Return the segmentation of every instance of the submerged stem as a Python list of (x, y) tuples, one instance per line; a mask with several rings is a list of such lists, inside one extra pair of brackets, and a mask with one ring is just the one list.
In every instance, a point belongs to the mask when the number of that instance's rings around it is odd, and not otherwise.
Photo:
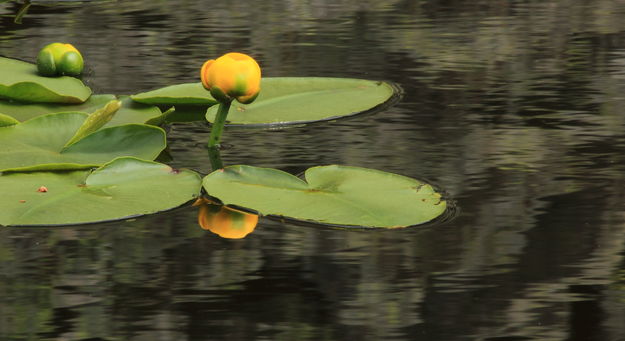
[[(22, 19), (27, 12), (30, 6), (31, 6), (31, 2), (30, 0), (26, 0), (23, 4), (21, 8), (19, 10), (14, 19), (14, 23), (17, 24), (22, 24)], [(0, 2), (1, 4), (1, 0)]]
[(219, 108), (214, 121), (212, 125), (208, 144), (208, 148), (214, 147), (218, 147), (225, 122), (230, 106), (231, 102), (225, 102), (219, 104)]

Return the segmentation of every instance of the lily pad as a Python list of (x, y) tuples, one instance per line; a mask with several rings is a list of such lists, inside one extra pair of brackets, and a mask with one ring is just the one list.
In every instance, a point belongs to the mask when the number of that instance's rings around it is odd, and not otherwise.
[(64, 76), (60, 77), (43, 77), (38, 75), (36, 65), (11, 58), (0, 57), (0, 93), (0, 98), (4, 98), (26, 102), (84, 103), (91, 94), (91, 89), (84, 85), (81, 80), (71, 77)]
[(264, 215), (282, 216), (293, 219), (325, 224), (347, 226), (395, 228), (417, 225), (433, 220), (446, 211), (447, 203), (432, 186), (417, 180), (399, 175), (371, 169), (336, 165), (313, 167), (305, 171), (305, 181), (281, 170), (240, 165), (227, 167), (207, 175), (203, 180), (203, 187), (209, 195), (219, 199), (224, 205), (234, 205), (254, 210)]
[[(277, 125), (298, 124), (335, 119), (370, 111), (392, 99), (396, 93), (395, 89), (390, 83), (367, 80), (336, 78), (266, 78), (262, 80), (260, 95), (254, 102), (248, 105), (233, 102), (227, 118), (227, 125)], [(208, 108), (206, 118), (209, 122), (213, 123), (218, 107)]]
[(64, 169), (81, 169), (99, 166), (117, 157), (124, 156), (130, 156), (152, 160), (157, 157), (166, 145), (165, 133), (161, 128), (142, 124), (129, 124), (101, 129), (64, 148), (82, 125), (88, 115), (83, 113), (58, 113), (40, 116), (22, 123), (0, 128), (0, 172)]
[(129, 96), (135, 101), (146, 104), (168, 106), (183, 105), (206, 106), (210, 106), (216, 104), (217, 102), (210, 94), (207, 90), (205, 90), (201, 83), (183, 83), (137, 94)]
[[(110, 94), (102, 94), (100, 95), (92, 95), (88, 100), (81, 104), (36, 103), (26, 103), (4, 100), (0, 100), (0, 114), (8, 115), (22, 122), (35, 117), (51, 113), (70, 112), (77, 112), (92, 113), (103, 107), (111, 101), (118, 97)], [(120, 96), (122, 107), (118, 111), (110, 122), (104, 126), (107, 127), (130, 123), (157, 123), (155, 125), (162, 123), (161, 117), (163, 114), (159, 108), (155, 106), (141, 104), (133, 101), (127, 96)]]
[(93, 171), (46, 172), (13, 173), (0, 175), (0, 225), (10, 226), (21, 225), (57, 225), (80, 224), (122, 219), (159, 212), (177, 207), (197, 197), (201, 186), (201, 178), (197, 173), (187, 170), (176, 171), (164, 164), (128, 157), (122, 157), (114, 160)]
[[(386, 103), (397, 97), (397, 89), (390, 83), (357, 79), (306, 77), (266, 77), (261, 80), (261, 91), (259, 96), (252, 104), (246, 105), (234, 101), (228, 116), (228, 124), (254, 126), (298, 124), (334, 119), (370, 111)], [(175, 113), (171, 119), (173, 121), (187, 121), (195, 116), (198, 107), (211, 106), (206, 113), (206, 119), (212, 123), (218, 107), (212, 105), (216, 103), (207, 90), (199, 82), (175, 85), (130, 96), (133, 100), (143, 103), (163, 106), (190, 107)], [(182, 119), (177, 119), (183, 112), (192, 114), (184, 115)]]

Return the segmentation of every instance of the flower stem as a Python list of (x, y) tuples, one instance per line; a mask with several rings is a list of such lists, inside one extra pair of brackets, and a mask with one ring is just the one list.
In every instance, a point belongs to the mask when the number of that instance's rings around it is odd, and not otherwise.
[(231, 102), (223, 102), (219, 104), (218, 112), (215, 117), (215, 119), (212, 125), (208, 145), (209, 149), (212, 147), (218, 147), (223, 130), (226, 118), (227, 117)]
[(231, 102), (224, 102), (219, 104), (218, 110), (211, 128), (208, 145), (208, 153), (211, 164), (213, 171), (224, 168), (223, 163), (220, 156), (219, 147), (220, 140), (223, 130), (224, 126), (229, 110)]
[(224, 168), (219, 149), (217, 146), (212, 146), (208, 147), (208, 154), (211, 165), (213, 171)]

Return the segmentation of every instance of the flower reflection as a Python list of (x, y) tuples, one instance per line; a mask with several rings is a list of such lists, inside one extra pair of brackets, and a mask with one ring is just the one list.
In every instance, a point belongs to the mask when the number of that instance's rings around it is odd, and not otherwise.
[(200, 198), (192, 205), (199, 206), (198, 223), (203, 229), (208, 230), (224, 238), (233, 239), (241, 239), (253, 232), (257, 224), (259, 216), (255, 214), (249, 213), (222, 205), (217, 204), (205, 198)]

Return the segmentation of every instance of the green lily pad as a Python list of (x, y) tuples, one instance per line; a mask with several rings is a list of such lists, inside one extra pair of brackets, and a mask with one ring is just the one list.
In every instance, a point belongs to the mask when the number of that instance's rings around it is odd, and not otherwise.
[(64, 148), (82, 125), (88, 115), (83, 113), (58, 113), (40, 116), (22, 123), (0, 128), (0, 172), (64, 169), (81, 169), (99, 166), (117, 157), (124, 156), (130, 156), (152, 160), (157, 157), (166, 145), (165, 133), (161, 128), (142, 124), (128, 124), (101, 129), (88, 135), (69, 146)]
[(433, 187), (417, 180), (399, 175), (371, 169), (334, 165), (309, 168), (305, 173), (305, 181), (280, 170), (239, 165), (227, 167), (207, 175), (203, 180), (203, 187), (209, 195), (217, 198), (227, 205), (234, 205), (254, 210), (264, 215), (282, 216), (293, 219), (332, 225), (393, 228), (417, 225), (433, 220), (446, 211), (447, 203)]
[[(92, 113), (103, 107), (111, 101), (116, 99), (117, 95), (103, 94), (101, 95), (92, 95), (88, 100), (81, 104), (36, 103), (26, 103), (4, 100), (0, 100), (0, 114), (8, 115), (19, 121), (24, 121), (39, 116), (52, 113), (67, 112), (77, 112)], [(118, 111), (110, 122), (104, 126), (107, 127), (130, 123), (146, 123), (158, 125), (163, 121), (161, 110), (155, 106), (141, 104), (133, 101), (127, 96), (120, 96), (122, 107)]]
[(210, 106), (216, 104), (217, 102), (210, 94), (207, 90), (205, 90), (201, 83), (183, 83), (133, 95), (129, 96), (135, 101), (146, 104), (169, 106), (182, 105), (205, 106)]
[(66, 76), (60, 77), (43, 77), (38, 75), (36, 65), (18, 60), (2, 57), (0, 57), (0, 92), (0, 98), (4, 98), (26, 102), (84, 103), (91, 94), (91, 89), (86, 86), (78, 79)]
[(187, 170), (176, 171), (164, 164), (128, 157), (122, 157), (114, 160), (93, 171), (8, 173), (0, 176), (0, 225), (10, 226), (21, 225), (58, 225), (81, 224), (122, 219), (159, 212), (177, 207), (197, 197), (201, 187), (201, 178), (197, 173)]
[[(272, 125), (299, 124), (334, 119), (370, 111), (398, 96), (396, 88), (389, 83), (366, 80), (341, 78), (295, 77), (266, 77), (261, 80), (261, 91), (259, 96), (252, 104), (246, 105), (234, 101), (228, 116), (228, 125)], [(133, 100), (143, 103), (163, 106), (190, 107), (177, 112), (168, 119), (174, 121), (186, 121), (196, 118), (197, 108), (211, 106), (206, 113), (206, 119), (211, 123), (217, 111), (216, 102), (200, 82), (175, 85), (130, 96)]]
[[(396, 94), (395, 88), (388, 83), (367, 80), (336, 78), (266, 78), (262, 80), (260, 95), (253, 103), (246, 105), (233, 101), (227, 119), (227, 125), (277, 125), (298, 124), (335, 119), (370, 111), (392, 99)], [(218, 107), (208, 108), (206, 118), (209, 122), (213, 123)]]

